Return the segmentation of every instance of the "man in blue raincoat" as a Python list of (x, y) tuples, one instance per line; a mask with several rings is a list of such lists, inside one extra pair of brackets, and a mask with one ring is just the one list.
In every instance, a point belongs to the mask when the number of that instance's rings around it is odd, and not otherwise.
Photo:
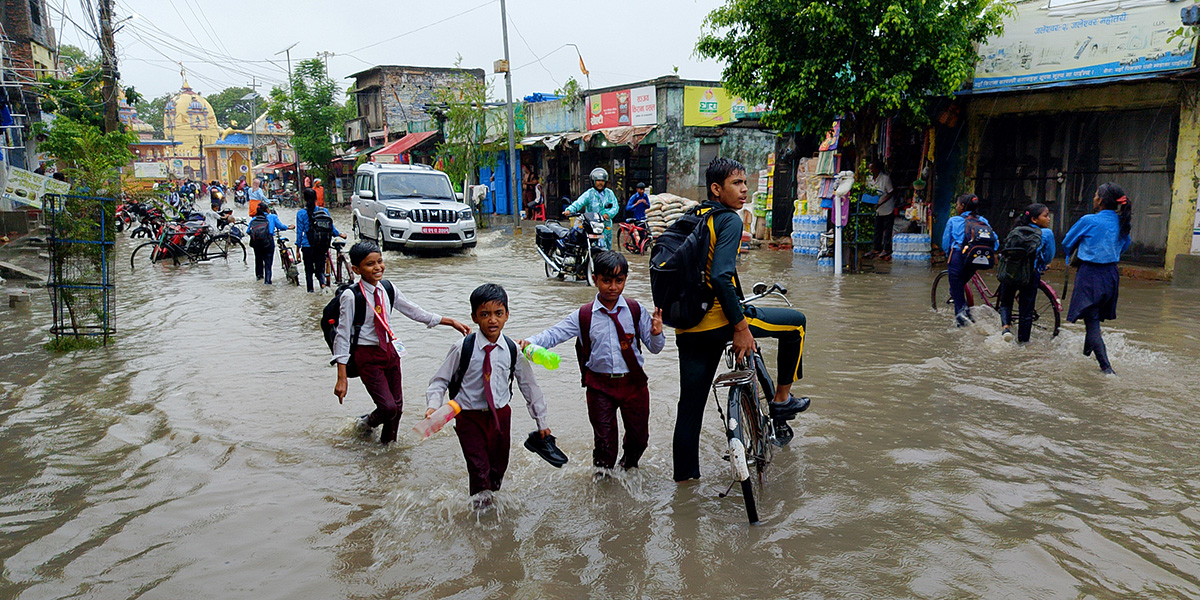
[(612, 221), (620, 208), (613, 192), (607, 188), (608, 173), (605, 169), (597, 167), (589, 174), (594, 185), (563, 211), (563, 215), (567, 217), (580, 213), (593, 212), (600, 214), (605, 224), (605, 248), (612, 248)]

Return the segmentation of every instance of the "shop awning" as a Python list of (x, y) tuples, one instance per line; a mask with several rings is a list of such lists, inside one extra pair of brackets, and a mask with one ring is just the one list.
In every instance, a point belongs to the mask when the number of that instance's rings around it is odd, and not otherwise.
[(523, 146), (534, 146), (540, 144), (551, 150), (555, 149), (563, 140), (565, 136), (561, 134), (547, 135), (530, 136), (523, 139), (518, 143)]
[(354, 160), (361, 156), (368, 155), (384, 147), (384, 144), (364, 147), (360, 149), (352, 149), (334, 160)]
[(427, 132), (420, 132), (410, 133), (374, 152), (371, 155), (372, 160), (384, 162), (394, 162), (398, 156), (413, 149), (429, 140), (439, 132), (435, 131), (429, 131)]
[(610, 143), (614, 145), (624, 145), (636, 149), (641, 142), (656, 128), (655, 124), (645, 126), (626, 126), (602, 129), (586, 132), (582, 136), (585, 142), (590, 142), (595, 135), (601, 135)]

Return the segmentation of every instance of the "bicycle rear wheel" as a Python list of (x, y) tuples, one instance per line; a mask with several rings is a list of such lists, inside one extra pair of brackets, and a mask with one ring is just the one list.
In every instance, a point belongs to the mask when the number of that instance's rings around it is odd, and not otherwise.
[[(729, 404), (729, 416), (733, 429), (734, 437), (740, 440), (745, 449), (745, 459), (749, 477), (741, 482), (742, 491), (748, 519), (751, 524), (759, 523), (758, 504), (761, 500), (763, 491), (763, 474), (770, 457), (771, 450), (767, 441), (767, 420), (761, 411), (759, 402), (750, 385), (740, 385), (730, 389)], [(739, 459), (731, 453), (730, 461)]]

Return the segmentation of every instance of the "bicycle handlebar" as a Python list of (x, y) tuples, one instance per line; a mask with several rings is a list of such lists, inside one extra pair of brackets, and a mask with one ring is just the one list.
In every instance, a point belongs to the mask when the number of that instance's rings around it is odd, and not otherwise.
[(757, 282), (752, 288), (753, 295), (743, 299), (743, 304), (748, 304), (767, 296), (777, 296), (783, 299), (788, 306), (793, 306), (786, 296), (787, 292), (787, 288), (777, 282), (773, 284), (768, 288), (764, 282)]

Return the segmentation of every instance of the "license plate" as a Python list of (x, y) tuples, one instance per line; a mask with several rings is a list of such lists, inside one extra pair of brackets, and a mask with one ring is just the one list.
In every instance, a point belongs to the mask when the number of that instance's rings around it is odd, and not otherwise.
[(423, 227), (422, 230), (423, 233), (436, 234), (449, 234), (449, 227)]

